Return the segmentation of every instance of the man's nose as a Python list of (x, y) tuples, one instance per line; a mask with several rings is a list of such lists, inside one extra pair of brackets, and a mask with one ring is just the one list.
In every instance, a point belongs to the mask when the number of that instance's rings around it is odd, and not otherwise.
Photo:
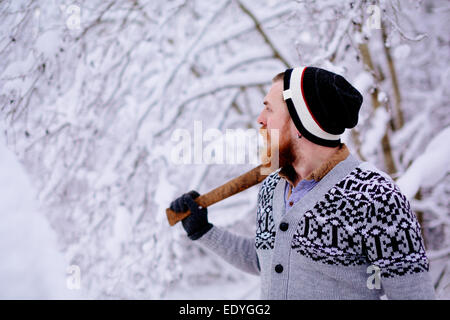
[(264, 116), (263, 117), (263, 112), (262, 110), (259, 116), (258, 115), (257, 121), (258, 123), (264, 126), (266, 126), (266, 120)]

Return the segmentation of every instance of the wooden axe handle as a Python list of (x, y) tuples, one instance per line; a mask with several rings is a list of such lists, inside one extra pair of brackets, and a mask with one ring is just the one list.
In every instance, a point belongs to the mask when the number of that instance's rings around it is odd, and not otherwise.
[[(260, 165), (253, 169), (231, 180), (207, 193), (199, 196), (194, 200), (198, 205), (205, 208), (215, 203), (227, 198), (263, 181), (266, 177), (270, 170), (270, 166)], [(178, 213), (167, 208), (166, 212), (169, 224), (172, 226), (186, 217), (190, 215), (190, 210), (182, 213)]]

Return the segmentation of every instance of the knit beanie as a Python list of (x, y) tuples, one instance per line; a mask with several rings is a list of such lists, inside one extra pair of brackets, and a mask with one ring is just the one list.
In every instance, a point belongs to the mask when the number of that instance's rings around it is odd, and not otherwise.
[(356, 126), (358, 121), (358, 113), (363, 101), (362, 95), (345, 79), (341, 76), (332, 72), (322, 69), (314, 67), (299, 67), (292, 69), (287, 69), (284, 74), (284, 86), (283, 97), (286, 102), (291, 117), (298, 131), (307, 139), (319, 145), (330, 147), (335, 147), (341, 145), (340, 135), (344, 132), (346, 128), (352, 128)]

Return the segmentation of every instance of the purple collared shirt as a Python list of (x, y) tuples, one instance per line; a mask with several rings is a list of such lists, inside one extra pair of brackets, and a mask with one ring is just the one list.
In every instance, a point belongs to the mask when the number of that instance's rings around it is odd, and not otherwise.
[(290, 196), (288, 198), (289, 190), (289, 185), (290, 185), (287, 181), (285, 188), (284, 198), (285, 202), (285, 213), (292, 207), (294, 206), (296, 202), (297, 202), (313, 188), (318, 182), (313, 179), (311, 180), (301, 180), (297, 185), (292, 191)]

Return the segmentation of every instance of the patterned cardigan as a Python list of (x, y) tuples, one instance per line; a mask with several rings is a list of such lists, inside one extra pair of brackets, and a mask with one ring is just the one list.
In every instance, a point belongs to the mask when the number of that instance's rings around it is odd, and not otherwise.
[(434, 299), (434, 291), (428, 271), (429, 264), (426, 256), (420, 227), (407, 199), (388, 175), (366, 162), (362, 163), (350, 154), (345, 146), (339, 154), (343, 159), (333, 158), (307, 178), (319, 180), (318, 184), (284, 214), (284, 191), (289, 179), (277, 170), (264, 180), (259, 190), (256, 219), (256, 237), (250, 238), (237, 235), (216, 226), (197, 241), (221, 256), (227, 261), (242, 270), (261, 276), (261, 299)]

